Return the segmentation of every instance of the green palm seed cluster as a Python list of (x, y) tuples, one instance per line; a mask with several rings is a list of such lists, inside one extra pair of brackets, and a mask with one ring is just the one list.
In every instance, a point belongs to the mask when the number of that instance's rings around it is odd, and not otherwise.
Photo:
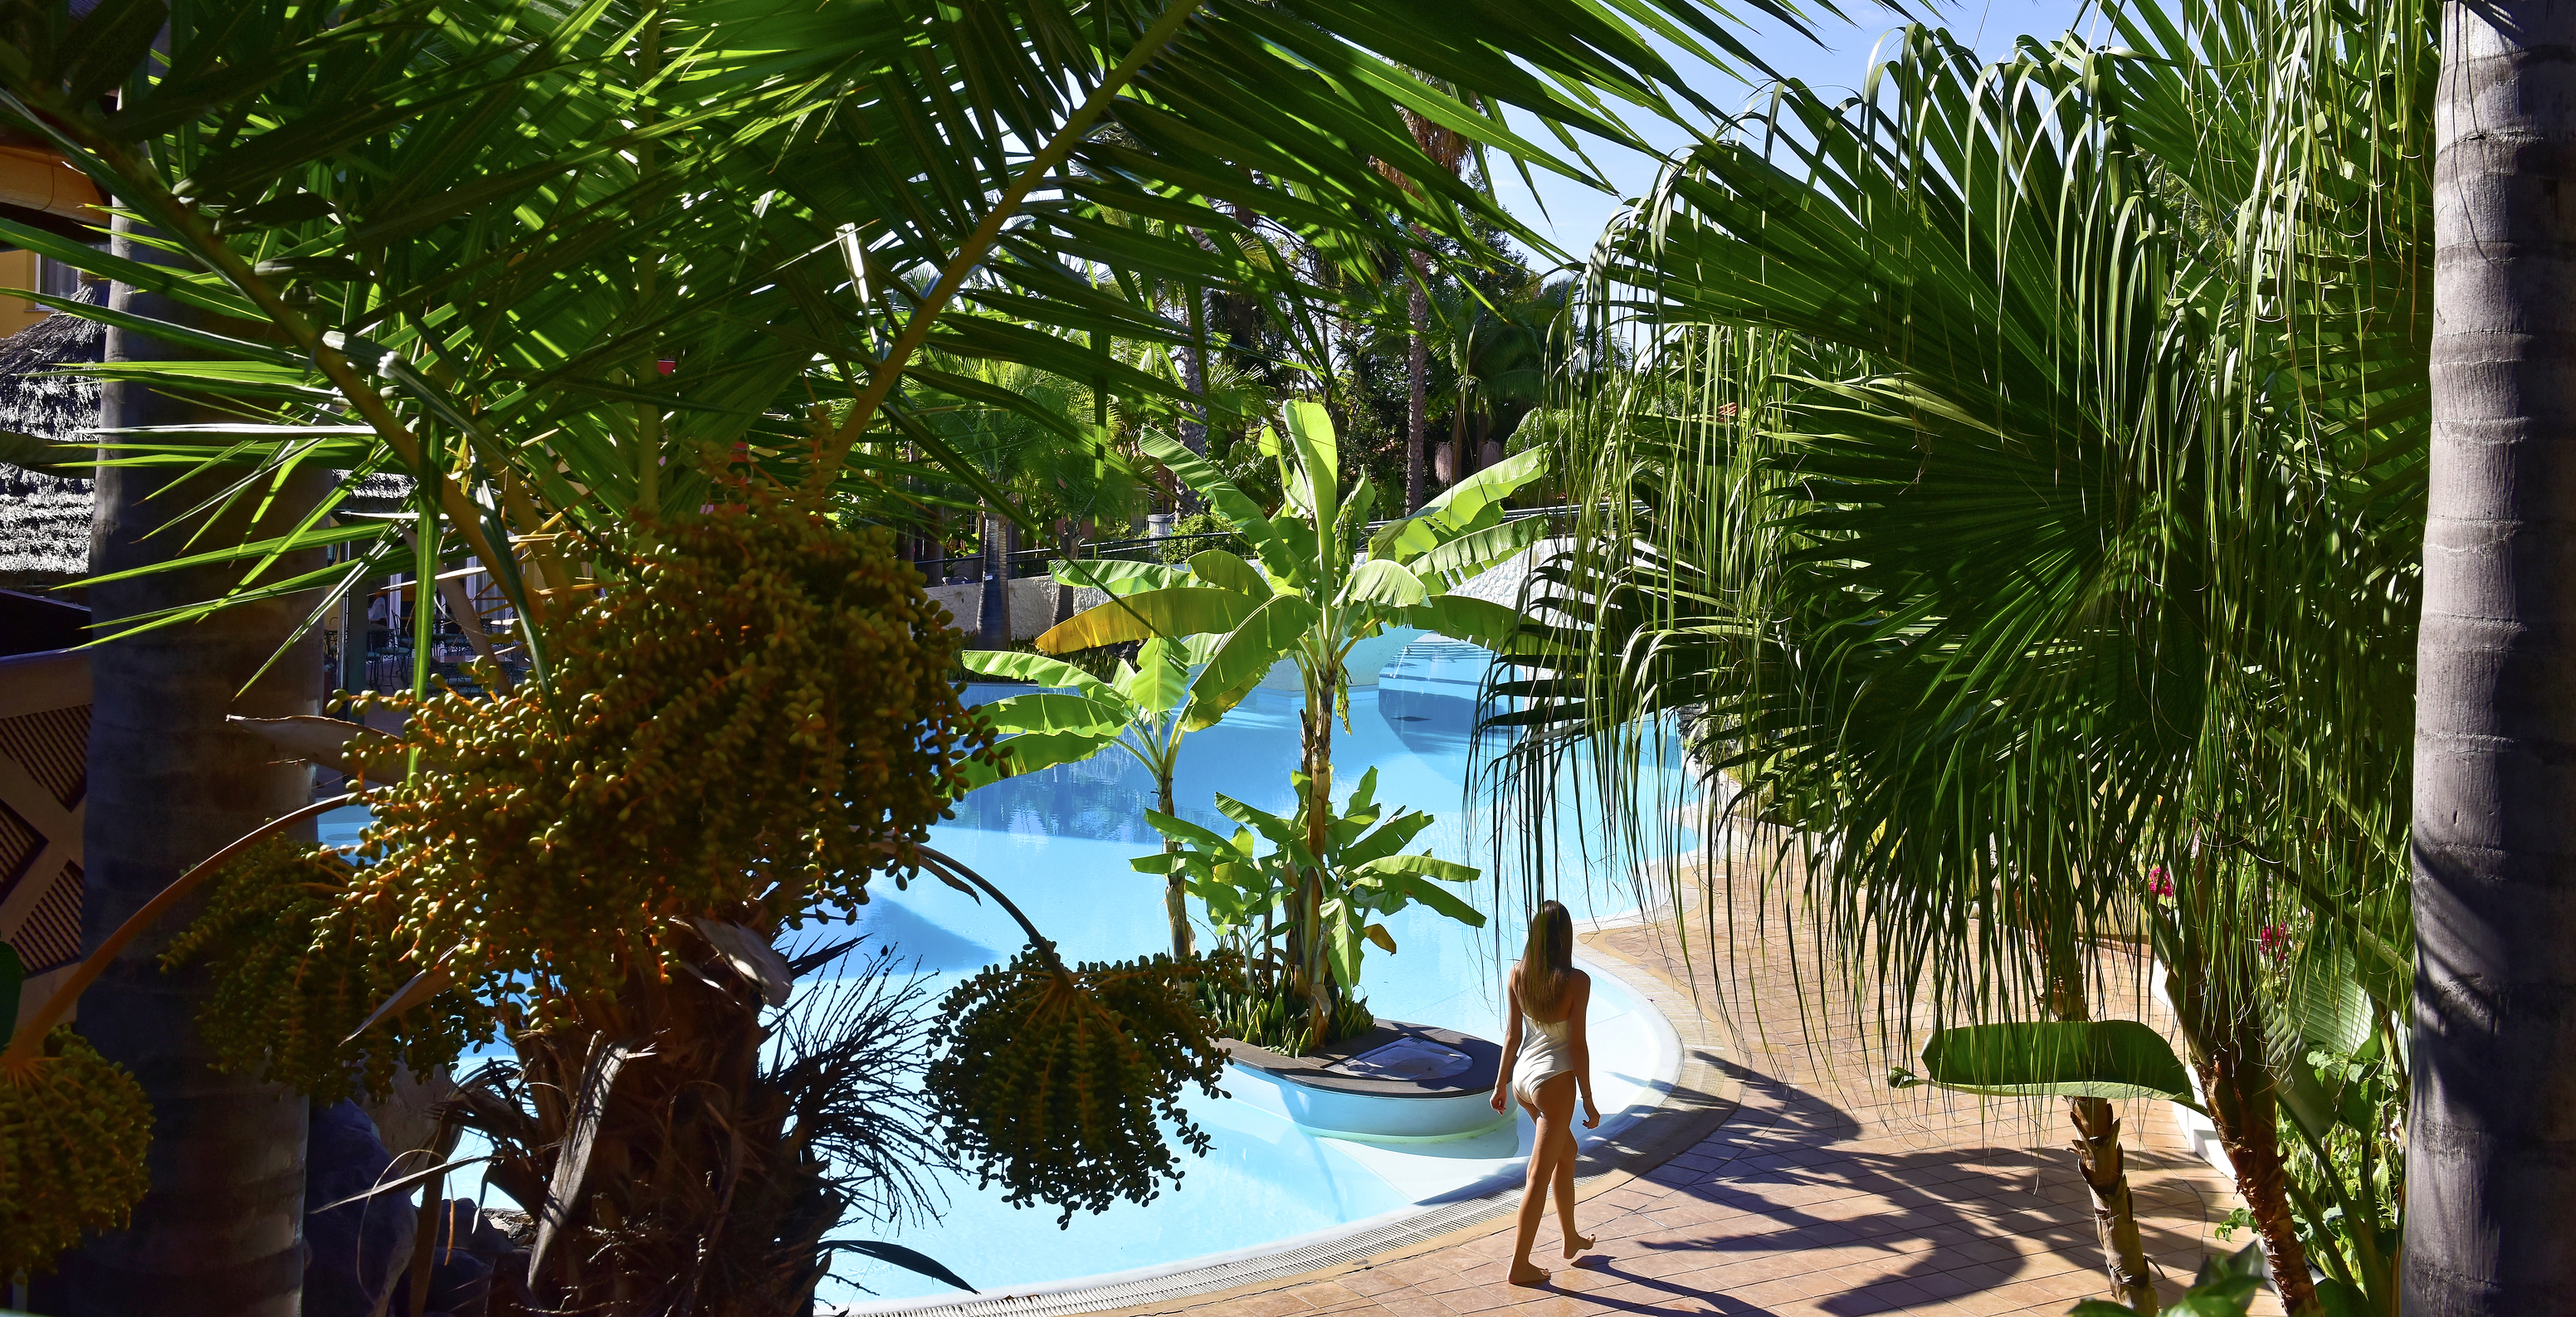
[(380, 1099), (389, 1093), (398, 1065), (420, 1074), (453, 1062), (469, 1042), (489, 1036), (492, 1012), (464, 993), (444, 992), (403, 1012), (399, 1029), (378, 1027), (343, 1045), (354, 1031), (425, 968), (396, 938), (396, 909), (389, 901), (352, 894), (353, 867), (341, 856), (280, 837), (247, 850), (213, 878), (205, 911), (162, 955), (165, 970), (201, 959), (214, 986), (198, 1024), (223, 1070), (255, 1073), (264, 1081), (290, 1084), (325, 1103), (364, 1093)]
[(1097, 1213), (1119, 1198), (1143, 1204), (1159, 1195), (1158, 1181), (1180, 1182), (1179, 1160), (1160, 1134), (1165, 1121), (1193, 1154), (1204, 1155), (1210, 1136), (1186, 1117), (1179, 1100), (1184, 1081), (1215, 1097), (1225, 1061), (1196, 1002), (1195, 981), (1218, 967), (1159, 955), (1143, 960), (1059, 968), (1050, 952), (1033, 949), (962, 984), (943, 1000), (927, 1078), (960, 1159), (976, 1169), (983, 1185), (1002, 1182), (1012, 1205), (1047, 1203), (1060, 1208), (1060, 1228), (1078, 1211)]
[(770, 931), (816, 918), (854, 918), (872, 873), (915, 871), (919, 845), (962, 785), (961, 762), (991, 753), (991, 737), (947, 679), (962, 639), (881, 530), (853, 531), (754, 488), (738, 504), (638, 529), (621, 574), (575, 614), (547, 628), (548, 674), (502, 697), (368, 698), (410, 715), (404, 736), (371, 749), (367, 766), (399, 783), (375, 793), (356, 891), (394, 903), (401, 940), (431, 959), (452, 953), (455, 976), (498, 1004), (528, 1003), (530, 1025), (564, 1018), (568, 996), (614, 992), (628, 965), (671, 964), (697, 941), (685, 920), (704, 917)]
[(141, 1087), (123, 1068), (100, 1057), (87, 1042), (65, 1025), (49, 1033), (39, 1054), (23, 1064), (0, 1068), (0, 1275), (51, 1270), (55, 1256), (78, 1242), (82, 1232), (122, 1228), (150, 1183), (144, 1160), (153, 1119)]

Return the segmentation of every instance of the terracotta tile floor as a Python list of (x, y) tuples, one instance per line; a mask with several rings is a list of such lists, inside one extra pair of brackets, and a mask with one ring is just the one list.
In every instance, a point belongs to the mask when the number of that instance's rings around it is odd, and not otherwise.
[[(1706, 950), (1696, 947), (1686, 972), (1666, 927), (1643, 927), (1585, 935), (1585, 954), (1657, 996), (1694, 1062), (1684, 1082), (1716, 1091), (1703, 1114), (1667, 1113), (1642, 1123), (1694, 1121), (1713, 1130), (1641, 1175), (1590, 1164), (1579, 1220), (1599, 1238), (1600, 1250), (1565, 1266), (1553, 1217), (1541, 1228), (1533, 1260), (1556, 1269), (1547, 1288), (1515, 1289), (1502, 1281), (1513, 1238), (1510, 1217), (1359, 1264), (1126, 1310), (1130, 1313), (1254, 1317), (1333, 1313), (1393, 1317), (1589, 1317), (1593, 1314), (1720, 1314), (1724, 1317), (1860, 1317), (1864, 1314), (2057, 1314), (2108, 1289), (2090, 1209), (2056, 1104), (1992, 1104), (1884, 1084), (1891, 1052), (1876, 1045), (1843, 1001), (1801, 1013), (1798, 980), (1774, 938), (1738, 948), (1734, 963), (1712, 972)], [(2226, 1179), (2189, 1153), (2164, 1103), (2124, 1103), (2122, 1140), (2145, 1241), (2168, 1299), (2187, 1284), (2207, 1251), (2233, 1251), (2212, 1230), (2238, 1203)], [(2277, 1315), (2278, 1300), (2265, 1292), (2254, 1311)]]

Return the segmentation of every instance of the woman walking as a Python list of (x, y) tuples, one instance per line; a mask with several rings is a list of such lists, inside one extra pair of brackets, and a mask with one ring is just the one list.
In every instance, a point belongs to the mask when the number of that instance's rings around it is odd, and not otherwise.
[(1573, 930), (1570, 914), (1558, 901), (1544, 901), (1530, 921), (1524, 955), (1509, 974), (1508, 1022), (1501, 1065), (1492, 1105), (1502, 1112), (1507, 1090), (1532, 1115), (1536, 1127), (1509, 1282), (1530, 1287), (1545, 1283), (1551, 1274), (1528, 1260), (1551, 1187), (1556, 1195), (1565, 1255), (1570, 1261), (1595, 1243), (1577, 1232), (1574, 1214), (1576, 1141), (1571, 1129), (1574, 1104), (1579, 1093), (1587, 1129), (1598, 1127), (1599, 1115), (1593, 1096), (1585, 1022), (1591, 985), (1588, 976), (1572, 966)]

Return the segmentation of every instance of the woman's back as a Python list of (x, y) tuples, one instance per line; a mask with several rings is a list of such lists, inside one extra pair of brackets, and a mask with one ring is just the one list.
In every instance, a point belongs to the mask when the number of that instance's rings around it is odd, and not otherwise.
[(1588, 980), (1575, 970), (1559, 979), (1553, 1001), (1546, 1006), (1564, 1012), (1556, 1021), (1540, 1020), (1527, 999), (1526, 980), (1516, 975), (1515, 994), (1525, 1028), (1513, 1087), (1534, 1097), (1537, 1086), (1548, 1079), (1575, 1070), (1572, 1043), (1576, 1025), (1587, 996)]

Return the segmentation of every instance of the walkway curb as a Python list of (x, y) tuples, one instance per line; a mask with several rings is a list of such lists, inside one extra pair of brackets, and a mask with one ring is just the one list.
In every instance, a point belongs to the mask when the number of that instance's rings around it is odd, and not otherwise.
[[(1491, 1234), (1517, 1207), (1521, 1189), (1515, 1186), (1472, 1199), (1435, 1205), (1365, 1232), (1267, 1252), (1256, 1251), (1199, 1267), (1047, 1292), (866, 1303), (817, 1310), (835, 1317), (1072, 1317), (1075, 1313), (1138, 1317), (1332, 1277), (1421, 1255)], [(1582, 937), (1582, 958), (1603, 967), (1656, 1009), (1680, 1041), (1681, 1066), (1658, 1106), (1605, 1147), (1596, 1144), (1578, 1164), (1578, 1198), (1586, 1201), (1626, 1186), (1702, 1142), (1740, 1107), (1741, 1085), (1719, 1061), (1715, 1029), (1692, 1004), (1689, 990), (1610, 948), (1606, 939), (1595, 932)]]

